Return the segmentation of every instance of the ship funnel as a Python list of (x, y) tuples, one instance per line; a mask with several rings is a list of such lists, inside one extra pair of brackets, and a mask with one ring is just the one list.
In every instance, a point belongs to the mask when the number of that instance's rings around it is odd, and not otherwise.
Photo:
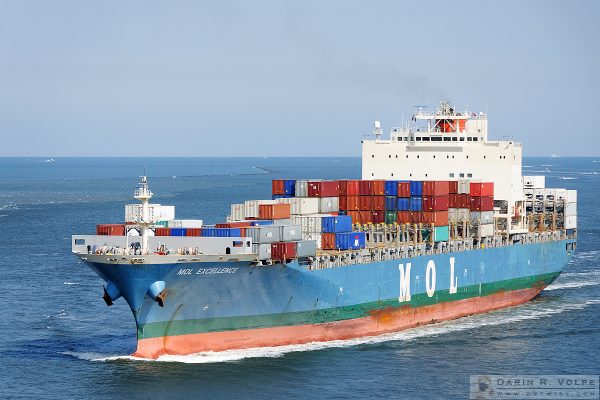
[(113, 302), (117, 300), (121, 295), (121, 294), (118, 288), (112, 281), (108, 281), (106, 287), (104, 287), (104, 293), (103, 298), (107, 305), (108, 306), (112, 306)]
[(160, 307), (163, 307), (164, 303), (164, 299), (166, 298), (167, 292), (165, 288), (166, 285), (164, 281), (156, 281), (150, 285), (147, 291), (147, 293), (153, 300), (157, 302)]

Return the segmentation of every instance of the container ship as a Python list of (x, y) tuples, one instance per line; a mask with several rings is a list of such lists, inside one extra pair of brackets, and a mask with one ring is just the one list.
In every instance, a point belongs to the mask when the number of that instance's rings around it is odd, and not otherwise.
[(175, 219), (175, 207), (150, 203), (153, 194), (144, 176), (134, 194), (137, 203), (126, 205), (122, 223), (96, 225), (96, 235), (73, 235), (72, 251), (105, 281), (103, 299), (109, 306), (123, 297), (132, 310), (137, 330), (137, 349), (133, 356), (147, 358), (203, 352), (337, 340), (378, 335), (521, 304), (534, 298), (560, 274), (575, 250), (577, 230), (576, 191), (545, 187), (545, 176), (522, 176), (522, 144), (510, 140), (488, 141), (488, 115), (457, 111), (446, 101), (433, 110), (418, 109), (409, 123), (391, 130), (389, 138), (383, 138), (380, 122), (362, 141), (362, 180), (274, 179), (270, 197), (231, 205), (231, 213), (222, 223), (207, 225), (201, 220)]

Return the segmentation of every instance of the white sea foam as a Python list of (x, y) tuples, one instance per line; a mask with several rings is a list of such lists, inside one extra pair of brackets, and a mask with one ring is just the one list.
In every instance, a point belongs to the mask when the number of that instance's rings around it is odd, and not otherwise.
[(62, 283), (65, 285), (79, 285), (79, 283), (75, 282), (70, 282), (66, 281)]
[(554, 283), (546, 288), (545, 291), (548, 291), (566, 289), (579, 288), (589, 286), (595, 286), (600, 284), (600, 281), (596, 282), (592, 281), (584, 282), (570, 282), (558, 283)]
[(289, 353), (313, 351), (332, 348), (342, 348), (360, 345), (366, 345), (392, 341), (410, 342), (422, 338), (431, 337), (476, 329), (487, 326), (494, 326), (547, 317), (569, 311), (584, 309), (591, 305), (600, 304), (600, 299), (592, 299), (581, 303), (557, 302), (535, 302), (490, 313), (477, 315), (406, 330), (400, 332), (371, 337), (325, 342), (316, 342), (306, 344), (224, 351), (220, 352), (203, 352), (195, 354), (182, 356), (168, 355), (161, 356), (156, 360), (140, 358), (127, 355), (106, 355), (91, 353), (66, 352), (62, 353), (86, 360), (103, 362), (118, 361), (157, 362), (199, 363), (210, 363), (233, 362), (249, 358), (271, 358), (280, 357)]

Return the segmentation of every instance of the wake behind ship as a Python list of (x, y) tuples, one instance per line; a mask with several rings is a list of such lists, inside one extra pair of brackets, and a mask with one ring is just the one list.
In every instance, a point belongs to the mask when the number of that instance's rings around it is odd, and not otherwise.
[(376, 122), (372, 137), (362, 141), (362, 180), (273, 180), (271, 198), (231, 205), (231, 213), (226, 222), (208, 226), (201, 220), (175, 220), (175, 207), (149, 203), (153, 195), (144, 176), (134, 196), (140, 203), (125, 205), (125, 223), (97, 225), (96, 235), (73, 235), (72, 251), (106, 281), (103, 297), (108, 306), (122, 297), (129, 305), (136, 321), (138, 346), (134, 355), (151, 359), (164, 355), (336, 340), (383, 334), (421, 325), (521, 304), (534, 298), (561, 273), (576, 247), (576, 191), (545, 188), (545, 177), (521, 175), (522, 147), (518, 142), (487, 140), (487, 115), (456, 111), (445, 101), (433, 113), (419, 109), (409, 125), (392, 129), (389, 139), (383, 139), (380, 124)]

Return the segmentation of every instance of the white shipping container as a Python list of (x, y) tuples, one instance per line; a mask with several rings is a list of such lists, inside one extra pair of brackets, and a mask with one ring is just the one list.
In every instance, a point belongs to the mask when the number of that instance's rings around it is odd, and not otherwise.
[(469, 221), (470, 219), (470, 211), (469, 209), (461, 208), (459, 209), (458, 210), (458, 221)]
[(576, 216), (577, 214), (577, 203), (567, 203), (565, 206), (564, 213), (566, 217), (572, 216)]
[(458, 220), (458, 209), (456, 208), (449, 208), (448, 211), (448, 218), (450, 222), (457, 222)]
[(300, 257), (304, 257), (315, 256), (316, 252), (317, 244), (315, 240), (302, 240), (297, 242), (297, 256)]
[(271, 258), (271, 245), (272, 244), (269, 243), (265, 244), (253, 244), (252, 246), (252, 250), (253, 254), (257, 254), (259, 260), (267, 260)]
[(167, 227), (172, 228), (201, 228), (203, 224), (203, 220), (193, 220), (189, 219), (191, 220), (174, 220), (168, 221), (167, 226)]
[(301, 226), (299, 225), (284, 225), (280, 227), (281, 231), (280, 236), (281, 234), (281, 240), (284, 241), (297, 241), (302, 239), (302, 233)]
[(481, 224), (490, 224), (494, 222), (494, 211), (478, 212), (474, 211), (470, 213), (470, 219), (471, 223), (475, 223), (479, 221), (480, 221)]
[(534, 195), (534, 189), (532, 188), (525, 188), (524, 190), (524, 194), (527, 199), (533, 199)]
[(523, 187), (526, 188), (542, 189), (545, 188), (545, 176), (523, 176)]
[(339, 197), (323, 197), (319, 199), (319, 212), (322, 213), (328, 213), (335, 212), (339, 211)]
[(245, 220), (246, 216), (245, 215), (245, 205), (243, 204), (232, 204), (231, 206), (230, 219), (232, 221), (241, 221)]
[(557, 197), (557, 189), (552, 188), (552, 189), (547, 188), (545, 189), (544, 190), (544, 195), (546, 199), (551, 200), (555, 200)]
[(295, 196), (298, 197), (308, 197), (308, 184), (309, 180), (297, 180), (295, 184)]
[[(175, 219), (175, 206), (165, 206), (158, 204), (148, 204), (148, 222), (154, 223), (160, 221), (167, 221)], [(142, 204), (129, 204), (125, 206), (125, 222), (138, 222), (141, 218), (142, 208)]]
[(494, 235), (494, 224), (485, 224), (483, 225), (479, 225), (479, 235), (482, 237), (489, 237)]
[(458, 193), (461, 194), (469, 194), (470, 192), (470, 180), (466, 179), (459, 179), (458, 182)]
[(567, 190), (566, 197), (566, 202), (569, 203), (576, 203), (577, 201), (577, 191), (575, 190)]
[[(303, 233), (321, 233), (322, 229), (322, 217), (328, 215), (317, 214), (312, 215), (292, 215), (291, 220), (292, 224), (300, 225)], [(311, 238), (306, 240), (312, 240)], [(306, 239), (305, 237), (302, 238)]]
[(565, 189), (554, 189), (555, 191), (555, 199), (558, 200), (566, 200), (567, 196), (567, 190)]
[(286, 204), (290, 204), (290, 213), (293, 215), (314, 214), (319, 213), (319, 198), (297, 197), (291, 198), (283, 198), (277, 199), (278, 203)]
[(304, 240), (311, 240), (316, 242), (316, 247), (321, 250), (322, 242), (322, 234), (320, 233), (304, 233), (303, 231), (302, 238)]
[(539, 200), (543, 200), (545, 195), (545, 189), (536, 188), (535, 190), (534, 188), (534, 199)]
[(565, 217), (565, 229), (576, 229), (577, 227), (577, 216), (569, 216)]
[(275, 204), (278, 202), (275, 200), (249, 200), (244, 202), (244, 210), (245, 218), (259, 218), (259, 204)]

